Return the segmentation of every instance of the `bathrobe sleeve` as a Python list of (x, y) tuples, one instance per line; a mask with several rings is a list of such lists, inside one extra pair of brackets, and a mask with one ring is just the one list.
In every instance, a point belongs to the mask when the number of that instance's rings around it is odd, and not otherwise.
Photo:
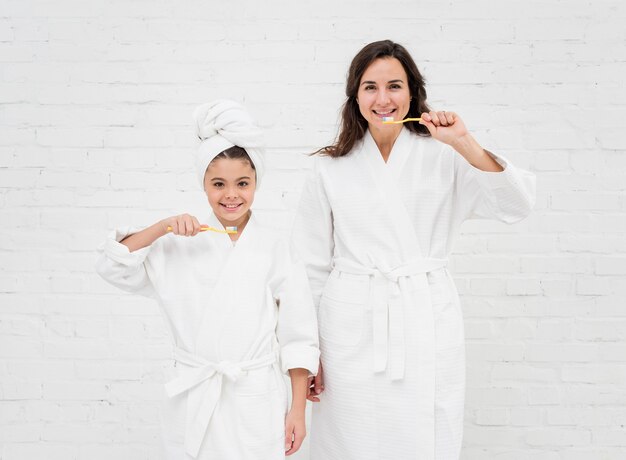
[(99, 255), (96, 264), (96, 271), (101, 277), (111, 284), (125, 291), (150, 297), (154, 297), (154, 289), (147, 273), (144, 262), (156, 243), (148, 247), (133, 252), (129, 251), (128, 247), (120, 243), (124, 238), (142, 229), (126, 227), (114, 230), (98, 249)]
[(474, 167), (458, 153), (454, 151), (455, 157), (456, 192), (459, 201), (462, 205), (465, 217), (492, 218), (508, 223), (514, 223), (528, 216), (534, 206), (536, 193), (536, 182), (534, 174), (516, 167), (503, 157), (488, 152), (505, 170), (501, 172), (488, 172), (480, 170)]
[(309, 281), (315, 307), (317, 311), (324, 287), (332, 269), (332, 259), (334, 250), (333, 229), (333, 221), (331, 207), (323, 184), (322, 161), (333, 161), (327, 157), (315, 157), (314, 167), (305, 183), (302, 193), (299, 206), (294, 223), (292, 240), (296, 251), (300, 258), (304, 262)]
[(279, 270), (273, 280), (273, 295), (278, 307), (278, 315), (276, 333), (280, 348), (280, 360), (282, 372), (286, 372), (290, 369), (301, 368), (307, 369), (313, 375), (317, 374), (320, 355), (316, 314), (305, 269), (304, 264), (296, 259), (294, 252), (288, 248), (286, 243), (281, 243), (282, 249), (278, 260)]

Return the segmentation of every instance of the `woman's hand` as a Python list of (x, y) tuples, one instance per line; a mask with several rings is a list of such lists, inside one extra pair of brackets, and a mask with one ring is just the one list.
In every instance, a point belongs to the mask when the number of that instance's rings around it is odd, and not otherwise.
[(422, 120), (420, 124), (426, 126), (433, 138), (439, 141), (452, 146), (469, 133), (463, 121), (455, 112), (439, 111), (432, 111), (428, 113), (424, 112), (421, 116)]
[(195, 216), (187, 214), (181, 214), (181, 215), (169, 217), (161, 221), (165, 233), (170, 226), (172, 234), (184, 236), (195, 236), (201, 231), (201, 225)]
[(489, 155), (471, 135), (468, 131), (463, 121), (455, 112), (438, 111), (422, 112), (420, 124), (426, 126), (433, 138), (452, 147), (468, 161), (474, 167), (483, 171), (495, 172), (499, 172), (503, 170), (502, 166)]
[(285, 455), (288, 456), (298, 451), (301, 446), (306, 434), (305, 413), (304, 408), (293, 408), (293, 406), (287, 415), (285, 421)]
[(322, 364), (320, 359), (318, 371), (317, 376), (308, 378), (307, 389), (307, 399), (313, 402), (318, 402), (321, 400), (317, 396), (321, 394), (324, 390), (324, 380)]

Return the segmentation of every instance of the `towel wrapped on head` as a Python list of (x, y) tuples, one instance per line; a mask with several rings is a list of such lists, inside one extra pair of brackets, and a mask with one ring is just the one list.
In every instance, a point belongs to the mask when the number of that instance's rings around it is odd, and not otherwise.
[(208, 166), (215, 157), (228, 148), (235, 146), (245, 149), (254, 165), (256, 172), (256, 184), (258, 188), (264, 169), (263, 135), (261, 129), (257, 127), (249, 114), (242, 105), (234, 101), (225, 99), (220, 99), (200, 105), (195, 111), (194, 116), (197, 135), (201, 141), (197, 151), (196, 167), (201, 186), (204, 188), (204, 177)]

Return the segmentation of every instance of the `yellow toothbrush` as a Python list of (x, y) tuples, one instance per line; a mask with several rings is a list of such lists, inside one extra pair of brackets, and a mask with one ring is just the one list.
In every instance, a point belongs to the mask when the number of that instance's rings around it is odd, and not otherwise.
[[(205, 231), (210, 231), (220, 233), (233, 234), (237, 234), (237, 227), (233, 226), (234, 227), (227, 227), (223, 230), (215, 228), (208, 226), (204, 226), (200, 228), (200, 231), (204, 232)], [(172, 231), (172, 227), (168, 225), (167, 229), (168, 233)]]
[(423, 119), (419, 118), (407, 118), (403, 120), (400, 120), (396, 121), (391, 117), (383, 117), (382, 120), (383, 120), (383, 124), (400, 124), (409, 121), (420, 121)]

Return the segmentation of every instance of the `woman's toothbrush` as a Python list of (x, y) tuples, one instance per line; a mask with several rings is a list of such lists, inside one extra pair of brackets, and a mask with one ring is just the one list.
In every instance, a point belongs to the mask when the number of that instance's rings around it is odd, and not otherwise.
[(399, 124), (410, 121), (420, 121), (423, 119), (419, 118), (407, 118), (403, 120), (401, 120), (395, 121), (393, 117), (383, 117), (382, 120), (383, 124)]
[[(225, 227), (225, 230), (223, 230), (215, 228), (208, 226), (203, 226), (200, 228), (200, 232), (209, 231), (220, 233), (233, 234), (237, 234), (237, 227), (235, 226), (229, 226)], [(168, 225), (167, 229), (168, 233), (172, 231), (172, 227)]]

